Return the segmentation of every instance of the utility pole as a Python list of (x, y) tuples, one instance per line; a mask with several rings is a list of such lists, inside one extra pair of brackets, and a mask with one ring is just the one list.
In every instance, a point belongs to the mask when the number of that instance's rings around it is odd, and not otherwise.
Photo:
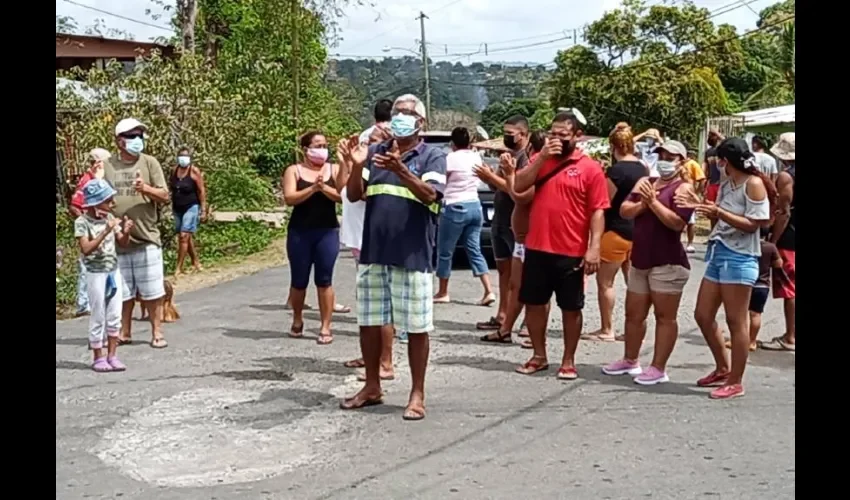
[(425, 95), (427, 119), (431, 119), (432, 115), (431, 104), (431, 96), (430, 79), (425, 30), (425, 26), (424, 21), (427, 17), (421, 10), (418, 19), (420, 20), (421, 36), (421, 50), (425, 82)]

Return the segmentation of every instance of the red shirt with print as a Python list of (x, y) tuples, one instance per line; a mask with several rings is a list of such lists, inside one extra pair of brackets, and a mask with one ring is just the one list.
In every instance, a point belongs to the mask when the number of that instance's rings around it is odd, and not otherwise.
[[(579, 258), (583, 258), (588, 248), (591, 216), (595, 211), (610, 208), (610, 203), (606, 178), (600, 164), (577, 149), (570, 156), (571, 164), (548, 180), (542, 187), (537, 189), (531, 206), (530, 217), (530, 229), (526, 239), (526, 249)], [(562, 162), (563, 158), (548, 158), (536, 176), (539, 179), (551, 172)]]
[(83, 209), (84, 197), (83, 193), (83, 189), (86, 184), (87, 183), (94, 178), (90, 170), (87, 170), (82, 176), (79, 181), (70, 203), (73, 206), (81, 210)]

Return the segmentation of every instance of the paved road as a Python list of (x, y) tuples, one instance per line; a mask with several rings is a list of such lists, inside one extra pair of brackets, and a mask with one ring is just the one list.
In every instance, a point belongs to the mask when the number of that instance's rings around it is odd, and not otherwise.
[[(84, 319), (56, 323), (56, 498), (189, 499), (268, 499), (446, 498), (471, 499), (563, 498), (590, 499), (792, 499), (795, 494), (795, 363), (794, 354), (756, 352), (747, 371), (748, 396), (737, 401), (713, 402), (692, 383), (711, 369), (711, 359), (691, 316), (703, 264), (697, 257), (679, 319), (682, 334), (669, 369), (671, 384), (641, 389), (628, 380), (602, 377), (598, 366), (620, 355), (621, 344), (582, 343), (579, 354), (580, 381), (560, 382), (552, 376), (522, 377), (511, 370), (528, 355), (517, 346), (482, 346), (469, 326), (493, 311), (461, 303), (437, 307), (428, 380), (428, 418), (420, 423), (406, 423), (400, 419), (409, 384), (404, 346), (396, 346), (399, 379), (386, 385), (388, 405), (355, 414), (337, 410), (337, 398), (359, 388), (353, 372), (340, 364), (358, 352), (354, 315), (336, 317), (336, 340), (330, 347), (282, 336), (291, 318), (282, 308), (289, 274), (283, 267), (177, 297), (183, 319), (166, 330), (172, 346), (161, 352), (139, 344), (122, 348), (123, 358), (130, 368), (126, 373), (99, 375), (88, 370)], [(454, 300), (472, 303), (481, 293), (468, 271), (457, 271), (451, 287)], [(354, 266), (349, 258), (340, 260), (337, 288), (343, 302), (353, 303)], [(782, 332), (781, 303), (769, 303), (762, 339)], [(551, 318), (551, 360), (561, 359), (560, 318)], [(586, 329), (598, 327), (595, 292), (590, 291), (585, 318)], [(307, 333), (315, 333), (317, 314), (308, 312)], [(618, 302), (615, 325), (623, 325), (622, 301)], [(149, 331), (138, 322), (136, 338), (143, 340)]]

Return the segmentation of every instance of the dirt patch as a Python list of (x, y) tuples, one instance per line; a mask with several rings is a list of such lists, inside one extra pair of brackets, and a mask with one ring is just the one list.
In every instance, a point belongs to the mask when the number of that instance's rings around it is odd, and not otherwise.
[[(205, 266), (202, 272), (189, 272), (178, 277), (171, 276), (167, 277), (172, 283), (177, 294), (196, 290), (232, 280), (244, 276), (251, 275), (269, 268), (281, 266), (287, 263), (285, 252), (285, 238), (280, 238), (272, 241), (270, 245), (264, 250), (246, 257), (236, 257), (217, 262), (209, 267)], [(191, 266), (187, 263), (186, 269), (191, 269)]]

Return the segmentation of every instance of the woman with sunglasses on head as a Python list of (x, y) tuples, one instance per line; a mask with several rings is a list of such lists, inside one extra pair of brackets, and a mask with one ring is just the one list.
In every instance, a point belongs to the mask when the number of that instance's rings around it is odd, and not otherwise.
[(290, 297), (293, 313), (293, 321), (290, 332), (290, 337), (303, 338), (303, 309), (311, 268), (317, 289), (321, 322), (320, 332), (317, 341), (320, 345), (330, 344), (333, 339), (330, 326), (334, 305), (334, 292), (331, 285), (335, 263), (339, 252), (339, 223), (336, 213), (336, 204), (341, 202), (340, 187), (344, 185), (341, 181), (342, 171), (338, 165), (328, 163), (329, 152), (327, 138), (319, 131), (310, 131), (303, 135), (300, 140), (305, 161), (291, 166), (285, 170), (282, 176), (283, 194), (286, 204), (293, 207), (288, 225), (287, 244), (287, 254), (291, 274)]
[[(669, 382), (666, 366), (678, 337), (677, 315), (683, 290), (689, 278), (690, 266), (686, 252), (681, 242), (681, 233), (693, 213), (694, 209), (676, 206), (673, 199), (677, 196), (695, 196), (692, 185), (687, 182), (683, 165), (684, 147), (676, 141), (669, 141), (653, 150), (659, 155), (655, 167), (659, 178), (644, 177), (637, 182), (631, 194), (620, 206), (620, 217), (634, 220), (630, 275), (627, 284), (624, 358), (602, 368), (603, 373), (610, 375), (632, 375), (636, 384), (652, 385)], [(639, 354), (646, 332), (646, 320), (651, 306), (654, 310), (656, 320), (655, 347), (652, 363), (645, 371), (640, 367)]]
[[(767, 176), (757, 169), (755, 159), (746, 142), (738, 138), (728, 138), (719, 143), (716, 149), (718, 168), (726, 175), (720, 186), (717, 203), (701, 203), (696, 195), (683, 194), (676, 199), (678, 206), (694, 208), (697, 213), (717, 221), (710, 235), (705, 259), (706, 271), (699, 290), (695, 312), (695, 318), (715, 360), (716, 369), (696, 383), (702, 387), (721, 386), (710, 393), (712, 399), (725, 399), (743, 396), (745, 392), (742, 382), (749, 351), (749, 306), (752, 290), (759, 277), (759, 259), (761, 255), (760, 228), (770, 226), (771, 207), (776, 197), (776, 188)], [(716, 321), (716, 315), (722, 304), (731, 338), (731, 366), (727, 356), (722, 334)]]

